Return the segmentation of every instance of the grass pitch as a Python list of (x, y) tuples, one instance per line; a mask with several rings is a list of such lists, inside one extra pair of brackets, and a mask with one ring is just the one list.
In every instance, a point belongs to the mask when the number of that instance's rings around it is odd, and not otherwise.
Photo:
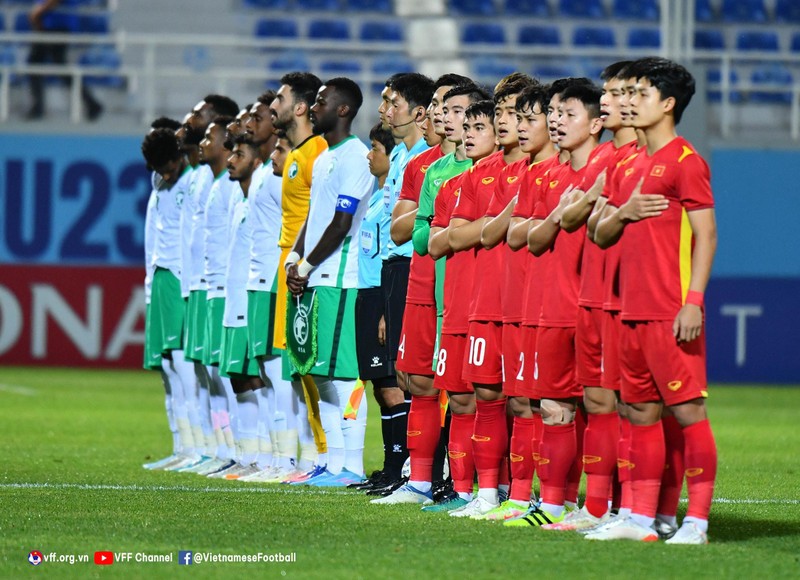
[[(548, 578), (750, 578), (797, 578), (800, 574), (800, 478), (797, 467), (800, 438), (796, 417), (800, 390), (790, 388), (712, 387), (709, 408), (719, 450), (719, 474), (708, 547), (589, 542), (576, 535), (521, 529), (421, 513), (417, 506), (371, 506), (363, 495), (348, 491), (312, 491), (302, 488), (210, 480), (196, 475), (145, 471), (140, 464), (167, 454), (170, 446), (159, 377), (147, 372), (0, 368), (0, 424), (2, 431), (2, 466), (0, 482), (0, 579), (44, 574), (57, 577), (218, 577), (437, 578), (543, 577)], [(295, 553), (296, 562), (178, 564), (178, 551), (219, 554)], [(119, 562), (107, 567), (94, 565), (95, 551), (171, 555), (172, 563)], [(367, 437), (366, 466), (371, 472), (381, 461), (379, 419), (372, 403)], [(83, 555), (89, 562), (45, 562), (35, 568), (26, 560), (32, 550), (63, 557)]]

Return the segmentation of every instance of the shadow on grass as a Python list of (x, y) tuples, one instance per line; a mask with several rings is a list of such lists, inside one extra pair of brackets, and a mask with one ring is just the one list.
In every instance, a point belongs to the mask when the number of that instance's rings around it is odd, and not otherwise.
[(714, 541), (727, 542), (745, 542), (760, 538), (769, 538), (792, 537), (796, 539), (800, 538), (800, 522), (771, 519), (761, 519), (741, 516), (734, 514), (712, 514), (710, 535)]

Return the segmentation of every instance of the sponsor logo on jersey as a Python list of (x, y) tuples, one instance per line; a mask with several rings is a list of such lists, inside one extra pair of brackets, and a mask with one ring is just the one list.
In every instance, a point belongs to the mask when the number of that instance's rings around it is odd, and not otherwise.
[(591, 464), (598, 463), (602, 461), (602, 458), (598, 456), (588, 455), (582, 455), (582, 460), (584, 464)]
[(493, 177), (486, 177), (481, 180), (482, 184), (487, 185), (488, 185), (494, 182), (495, 178)]
[(634, 171), (634, 168), (628, 168), (627, 170), (626, 168), (625, 175), (626, 177), (630, 176)]
[(694, 477), (699, 475), (703, 473), (705, 469), (701, 468), (687, 468), (685, 471), (685, 475), (688, 477)]
[(434, 186), (439, 187), (442, 183), (443, 179), (441, 178), (433, 180)]
[(668, 383), (667, 388), (668, 386), (668, 389), (674, 392), (679, 390), (682, 386), (682, 381), (678, 380), (676, 380)]
[(558, 180), (554, 180), (549, 182), (549, 187), (552, 189), (556, 187), (558, 185), (559, 181)]
[(295, 178), (297, 175), (299, 171), (299, 169), (297, 161), (293, 161), (289, 168), (288, 172), (288, 176), (290, 180)]
[(541, 177), (537, 177), (535, 181), (536, 185), (541, 185), (543, 180), (543, 178)]
[(430, 166), (431, 165), (422, 165), (420, 169), (421, 173), (425, 174)]
[(515, 175), (513, 176), (511, 176), (507, 177), (507, 183), (511, 184), (517, 181), (519, 177), (520, 176)]
[(460, 186), (459, 188), (454, 191), (453, 194), (455, 197), (459, 197), (462, 189)]

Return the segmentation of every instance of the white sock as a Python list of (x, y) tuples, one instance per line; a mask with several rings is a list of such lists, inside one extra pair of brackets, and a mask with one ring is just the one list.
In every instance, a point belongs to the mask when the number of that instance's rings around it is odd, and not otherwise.
[(473, 495), (474, 494), (467, 492), (458, 492), (458, 496), (462, 499), (468, 502), (472, 501)]
[(362, 397), (356, 419), (344, 419), (344, 413), (355, 385), (357, 381), (346, 381), (334, 380), (339, 395), (340, 411), (345, 452), (344, 468), (353, 473), (360, 476), (364, 475), (363, 458), (367, 419), (367, 400), (366, 391), (362, 393)]
[(655, 518), (639, 514), (632, 513), (630, 517), (634, 521), (638, 523), (644, 527), (649, 528), (651, 527), (655, 519)]
[(204, 440), (199, 418), (198, 407), (198, 393), (197, 378), (194, 371), (194, 363), (185, 359), (183, 350), (172, 350), (172, 356), (175, 369), (180, 377), (184, 393), (184, 403), (188, 422), (192, 432), (193, 442), (192, 453), (196, 454), (200, 454), (204, 445)]
[(656, 519), (660, 521), (668, 524), (674, 527), (677, 527), (677, 516), (670, 516), (662, 514), (656, 514)]
[(257, 463), (260, 468), (265, 469), (273, 464), (273, 458), (274, 448), (270, 426), (273, 409), (269, 396), (272, 389), (266, 386), (254, 391), (258, 399), (258, 415), (257, 430), (259, 443), (258, 445), (259, 449)]
[(194, 444), (194, 440), (186, 409), (185, 394), (180, 374), (178, 373), (172, 360), (164, 359), (162, 369), (167, 376), (170, 386), (172, 402), (171, 400), (171, 406), (179, 442), (179, 449), (181, 454), (191, 455), (195, 453)]
[(280, 357), (270, 357), (263, 361), (264, 374), (270, 381), (274, 395), (275, 410), (273, 417), (273, 425), (277, 442), (277, 449), (273, 450), (277, 457), (277, 466), (284, 469), (292, 469), (297, 462), (297, 451), (298, 443), (297, 420), (295, 411), (293, 386), (291, 382), (282, 379), (282, 363)]
[(540, 506), (540, 510), (541, 509), (551, 515), (557, 517), (561, 516), (564, 511), (564, 505), (559, 505), (542, 502)]
[(498, 488), (479, 488), (478, 493), (478, 497), (483, 499), (488, 502), (495, 505), (499, 503), (498, 500)]
[(247, 465), (254, 463), (256, 460), (258, 452), (258, 441), (257, 437), (258, 421), (258, 399), (256, 395), (253, 391), (246, 391), (245, 393), (236, 393), (238, 412), (238, 424), (239, 442), (241, 450), (240, 464)]
[[(172, 436), (173, 450), (173, 455), (180, 453), (180, 440), (178, 434), (177, 426), (172, 406), (172, 397), (170, 384), (168, 375), (162, 370), (160, 374), (165, 391), (165, 407), (170, 431)], [(164, 361), (167, 363), (170, 361)]]
[(683, 523), (684, 525), (688, 523), (694, 523), (702, 532), (707, 533), (708, 529), (708, 520), (698, 518), (690, 516), (684, 517)]
[(322, 424), (326, 436), (328, 449), (327, 456), (328, 471), (334, 474), (340, 473), (344, 465), (345, 454), (344, 439), (338, 391), (333, 381), (326, 379), (315, 379), (320, 396), (319, 406)]
[(425, 493), (430, 492), (432, 486), (431, 482), (421, 481), (416, 481), (410, 480), (407, 484), (419, 491)]
[(292, 412), (295, 418), (297, 432), (300, 448), (300, 452), (297, 465), (301, 471), (306, 472), (310, 470), (320, 461), (318, 455), (316, 446), (307, 413), (307, 406), (303, 395), (302, 384), (298, 381), (291, 381), (292, 393)]

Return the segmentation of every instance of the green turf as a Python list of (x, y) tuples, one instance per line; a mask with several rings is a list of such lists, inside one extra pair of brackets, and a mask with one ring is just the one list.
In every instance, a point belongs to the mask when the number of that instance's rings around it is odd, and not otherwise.
[[(2, 428), (2, 468), (0, 478), (0, 578), (40, 575), (63, 577), (164, 577), (177, 575), (210, 578), (255, 575), (264, 577), (385, 578), (487, 578), (506, 577), (584, 578), (628, 577), (775, 578), (800, 576), (800, 509), (796, 461), (800, 440), (795, 417), (800, 390), (788, 388), (714, 387), (709, 405), (719, 449), (719, 476), (708, 547), (589, 542), (576, 535), (517, 529), (423, 513), (415, 506), (372, 506), (359, 493), (343, 491), (316, 492), (295, 488), (210, 480), (195, 475), (144, 471), (140, 463), (168, 454), (169, 443), (160, 384), (155, 373), (3, 368), (0, 372), (0, 424)], [(103, 568), (92, 563), (28, 565), (27, 553), (34, 551), (93, 555), (96, 550), (173, 554), (173, 563), (119, 563)], [(295, 552), (295, 563), (177, 564), (178, 550), (232, 554)], [(379, 427), (374, 403), (370, 410), (366, 457), (368, 470), (377, 468), (380, 460)], [(27, 487), (23, 484), (46, 484), (50, 487)]]

